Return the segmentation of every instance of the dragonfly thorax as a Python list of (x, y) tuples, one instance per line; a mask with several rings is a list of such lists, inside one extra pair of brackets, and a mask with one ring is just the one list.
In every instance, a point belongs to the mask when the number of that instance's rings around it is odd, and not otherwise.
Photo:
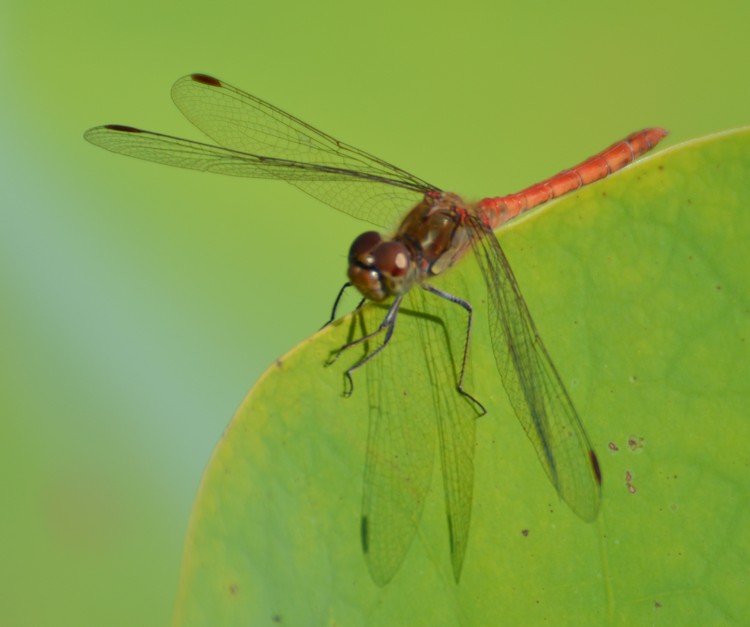
[(378, 302), (384, 300), (390, 296), (402, 294), (409, 290), (417, 279), (417, 271), (412, 252), (405, 244), (397, 240), (384, 240), (378, 232), (368, 231), (357, 237), (350, 248), (348, 275), (351, 282), (366, 298)]
[(454, 194), (430, 192), (407, 214), (392, 239), (384, 239), (378, 232), (368, 231), (356, 238), (350, 249), (348, 275), (351, 282), (366, 298), (377, 302), (406, 293), (414, 284), (443, 272), (463, 256), (470, 246), (471, 238), (467, 224), (469, 213), (460, 198)]

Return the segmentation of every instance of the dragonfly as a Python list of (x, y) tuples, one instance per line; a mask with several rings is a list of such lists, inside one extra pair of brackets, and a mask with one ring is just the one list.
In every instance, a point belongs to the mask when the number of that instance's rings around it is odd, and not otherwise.
[[(399, 225), (390, 237), (370, 230), (356, 238), (348, 253), (348, 281), (343, 288), (354, 286), (366, 300), (384, 304), (388, 310), (376, 329), (343, 346), (336, 356), (356, 345), (381, 338), (380, 343), (346, 371), (347, 393), (353, 391), (352, 373), (378, 356), (390, 343), (405, 295), (417, 287), (464, 310), (467, 322), (460, 373), (453, 392), (471, 400), (478, 414), (486, 413), (483, 405), (463, 388), (474, 311), (468, 300), (434, 286), (429, 280), (447, 271), (472, 249), (487, 288), (489, 335), (500, 382), (552, 485), (575, 514), (585, 521), (594, 521), (600, 508), (602, 477), (597, 457), (571, 399), (536, 328), (518, 284), (494, 231), (521, 213), (604, 178), (632, 163), (666, 136), (666, 130), (652, 127), (632, 134), (579, 164), (517, 193), (469, 202), (370, 154), (338, 140), (269, 103), (207, 74), (191, 74), (176, 81), (170, 94), (183, 115), (216, 144), (199, 142), (118, 124), (93, 127), (84, 133), (85, 140), (113, 152), (172, 166), (234, 176), (285, 181), (334, 208), (384, 230)], [(395, 400), (388, 408), (372, 407), (365, 459), (364, 486), (360, 526), (362, 547), (371, 577), (378, 586), (387, 584), (401, 567), (416, 531), (429, 478), (420, 480), (412, 502), (393, 495), (414, 479), (412, 470), (399, 463), (418, 442), (397, 435), (401, 426), (425, 417), (405, 415)], [(442, 465), (452, 569), (455, 581), (459, 582), (467, 546), (472, 503), (474, 429), (451, 415), (455, 402), (433, 407)]]

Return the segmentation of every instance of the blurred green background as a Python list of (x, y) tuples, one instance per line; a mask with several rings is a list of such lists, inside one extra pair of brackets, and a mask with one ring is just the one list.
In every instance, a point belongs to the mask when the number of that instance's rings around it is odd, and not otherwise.
[(121, 123), (201, 139), (171, 103), (168, 90), (175, 79), (189, 72), (208, 72), (273, 102), (330, 133), (444, 187), (475, 197), (511, 192), (573, 164), (636, 129), (657, 124), (671, 129), (670, 143), (750, 123), (749, 42), (750, 6), (745, 0), (556, 3), (514, 2), (423, 2), (157, 3), (141, 0), (114, 6), (90, 1), (26, 3), (10, 0), (0, 6), (0, 63), (2, 67), (0, 201), (1, 389), (0, 475), (6, 498), (0, 536), (0, 622), (4, 625), (163, 625), (170, 620), (188, 517), (201, 474), (218, 439), (247, 390), (271, 362), (320, 326), (344, 277), (346, 252), (352, 237), (367, 227), (280, 183), (241, 180), (167, 168), (111, 155), (83, 142), (82, 131), (99, 123)]

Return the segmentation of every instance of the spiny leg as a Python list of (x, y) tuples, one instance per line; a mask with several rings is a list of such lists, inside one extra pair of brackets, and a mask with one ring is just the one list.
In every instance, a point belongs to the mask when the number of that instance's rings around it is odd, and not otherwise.
[(477, 400), (474, 396), (464, 390), (463, 384), (470, 343), (473, 320), (473, 308), (469, 302), (459, 297), (441, 290), (427, 283), (422, 284), (423, 289), (462, 307), (468, 314), (468, 321), (460, 375), (457, 387), (457, 391), (476, 405), (480, 411), (480, 415), (485, 415), (487, 411), (483, 404)]
[(383, 320), (376, 330), (342, 346), (331, 359), (327, 362), (327, 366), (333, 364), (341, 355), (345, 351), (357, 345), (367, 341), (385, 332), (385, 337), (382, 344), (377, 348), (363, 357), (351, 367), (346, 370), (344, 374), (348, 383), (348, 390), (345, 389), (344, 396), (351, 396), (354, 388), (353, 383), (352, 373), (367, 363), (385, 348), (391, 339), (395, 326), (396, 318), (404, 295), (400, 295), (393, 302)]
[[(346, 282), (342, 287), (339, 292), (334, 302), (330, 318), (322, 325), (321, 330), (329, 325), (335, 320), (336, 316), (336, 312), (343, 296), (345, 292), (348, 288), (352, 286), (352, 282)], [(354, 311), (358, 311), (363, 305), (366, 301), (366, 299), (362, 298), (357, 306)]]

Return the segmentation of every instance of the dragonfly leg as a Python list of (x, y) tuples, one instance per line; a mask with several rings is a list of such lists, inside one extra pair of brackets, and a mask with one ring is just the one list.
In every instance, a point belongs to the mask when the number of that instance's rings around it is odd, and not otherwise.
[[(342, 287), (339, 292), (334, 302), (332, 310), (331, 317), (325, 323), (321, 328), (322, 329), (326, 327), (332, 323), (335, 319), (337, 310), (341, 300), (345, 292), (348, 288), (352, 286), (352, 282), (346, 282)], [(363, 298), (356, 307), (354, 311), (359, 310), (364, 304), (366, 299)]]
[(441, 290), (427, 283), (422, 284), (423, 289), (462, 307), (468, 314), (468, 321), (460, 374), (458, 383), (456, 387), (458, 392), (475, 404), (481, 415), (485, 415), (487, 411), (483, 404), (477, 400), (474, 396), (464, 390), (463, 384), (470, 343), (473, 320), (473, 308), (469, 302), (459, 297)]
[(391, 339), (395, 326), (396, 319), (403, 297), (399, 296), (393, 302), (383, 320), (376, 330), (342, 346), (336, 353), (326, 364), (331, 365), (341, 356), (343, 352), (353, 347), (369, 340), (385, 332), (385, 337), (382, 344), (373, 351), (366, 355), (352, 366), (345, 371), (344, 375), (347, 382), (347, 387), (344, 392), (345, 397), (351, 396), (354, 388), (352, 374), (356, 370), (363, 366), (384, 349)]

